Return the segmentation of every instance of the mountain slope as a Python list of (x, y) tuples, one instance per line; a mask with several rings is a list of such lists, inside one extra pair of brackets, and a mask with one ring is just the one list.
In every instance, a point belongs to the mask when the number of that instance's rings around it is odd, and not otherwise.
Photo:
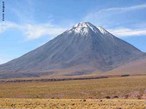
[(40, 47), (20, 57), (0, 66), (0, 77), (2, 78), (17, 77), (26, 77), (46, 75), (67, 75), (65, 76), (81, 75), (89, 73), (95, 71), (103, 72), (107, 71), (112, 70), (112, 69), (136, 59), (143, 54), (142, 52), (133, 46), (118, 38), (114, 36), (107, 31), (101, 27), (96, 27), (90, 23), (86, 22), (85, 22), (77, 24), (70, 29), (66, 31), (47, 43)]
[(140, 59), (133, 62), (131, 62), (127, 64), (123, 65), (108, 72), (106, 73), (109, 75), (122, 75), (127, 74), (131, 75), (140, 74), (146, 74), (146, 55), (145, 57)]

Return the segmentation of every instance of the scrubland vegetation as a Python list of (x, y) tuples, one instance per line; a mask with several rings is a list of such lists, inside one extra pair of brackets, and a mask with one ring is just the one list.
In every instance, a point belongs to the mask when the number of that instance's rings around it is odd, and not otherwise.
[(12, 109), (22, 109), (20, 108), (27, 109), (80, 109), (145, 109), (146, 105), (146, 76), (129, 76), (127, 77), (123, 77), (105, 78), (101, 79), (83, 80), (58, 81), (46, 82), (40, 82), (42, 81), (34, 82), (1, 82), (0, 85), (0, 109)]
[(96, 99), (105, 98), (137, 98), (142, 99), (140, 98), (145, 98), (146, 90), (146, 76), (130, 76), (129, 77), (125, 77), (107, 78), (103, 79), (83, 80), (76, 80), (66, 81), (46, 82), (21, 82), (11, 83), (13, 82), (0, 83), (0, 98), (50, 98), (71, 99), (83, 99), (92, 98)]

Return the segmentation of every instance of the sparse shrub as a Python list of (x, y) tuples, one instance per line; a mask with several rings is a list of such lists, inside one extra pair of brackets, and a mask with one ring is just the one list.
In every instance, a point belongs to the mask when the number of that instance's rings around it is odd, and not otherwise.
[(84, 99), (83, 102), (86, 102), (86, 99)]
[(141, 96), (139, 95), (138, 94), (137, 99), (141, 99)]
[(117, 96), (113, 96), (113, 98), (120, 98)]
[(115, 109), (123, 109), (119, 107), (118, 107)]
[(89, 97), (89, 99), (92, 99), (92, 97)]
[(109, 96), (104, 97), (107, 99), (108, 99), (112, 98)]
[(101, 103), (103, 100), (100, 100)]
[(37, 94), (36, 97), (36, 98), (40, 98)]

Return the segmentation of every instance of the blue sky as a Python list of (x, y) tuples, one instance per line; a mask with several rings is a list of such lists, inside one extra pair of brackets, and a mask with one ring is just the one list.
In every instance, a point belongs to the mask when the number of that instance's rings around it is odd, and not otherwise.
[[(47, 42), (75, 24), (80, 22), (87, 21), (92, 23), (97, 26), (102, 26), (110, 32), (120, 38), (132, 44), (141, 50), (146, 52), (146, 0), (0, 0), (0, 58), (0, 64), (1, 64), (18, 57), (28, 52), (29, 51), (34, 49)], [(2, 21), (2, 1), (5, 1), (5, 21)]]

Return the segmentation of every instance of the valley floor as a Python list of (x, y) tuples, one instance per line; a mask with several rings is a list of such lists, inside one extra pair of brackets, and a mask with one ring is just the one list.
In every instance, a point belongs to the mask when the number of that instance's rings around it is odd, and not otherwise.
[(57, 81), (47, 82), (42, 81), (20, 82), (0, 82), (0, 109), (146, 109), (146, 76), (130, 76), (126, 77), (118, 77), (108, 78), (84, 80), (77, 80), (61, 81)]
[(0, 98), (0, 109), (145, 109), (146, 107), (146, 101), (142, 100), (136, 100), (126, 99), (128, 100), (122, 99), (114, 99), (110, 100), (104, 99), (6, 99), (2, 98), (1, 100)]
[(86, 99), (91, 98), (95, 99), (112, 98), (119, 98), (142, 99), (146, 99), (146, 76), (131, 76), (127, 77), (121, 77), (105, 78), (101, 79), (83, 80), (78, 80), (60, 81), (44, 82), (38, 81), (40, 82), (0, 82), (0, 98), (38, 98), (57, 99)]

